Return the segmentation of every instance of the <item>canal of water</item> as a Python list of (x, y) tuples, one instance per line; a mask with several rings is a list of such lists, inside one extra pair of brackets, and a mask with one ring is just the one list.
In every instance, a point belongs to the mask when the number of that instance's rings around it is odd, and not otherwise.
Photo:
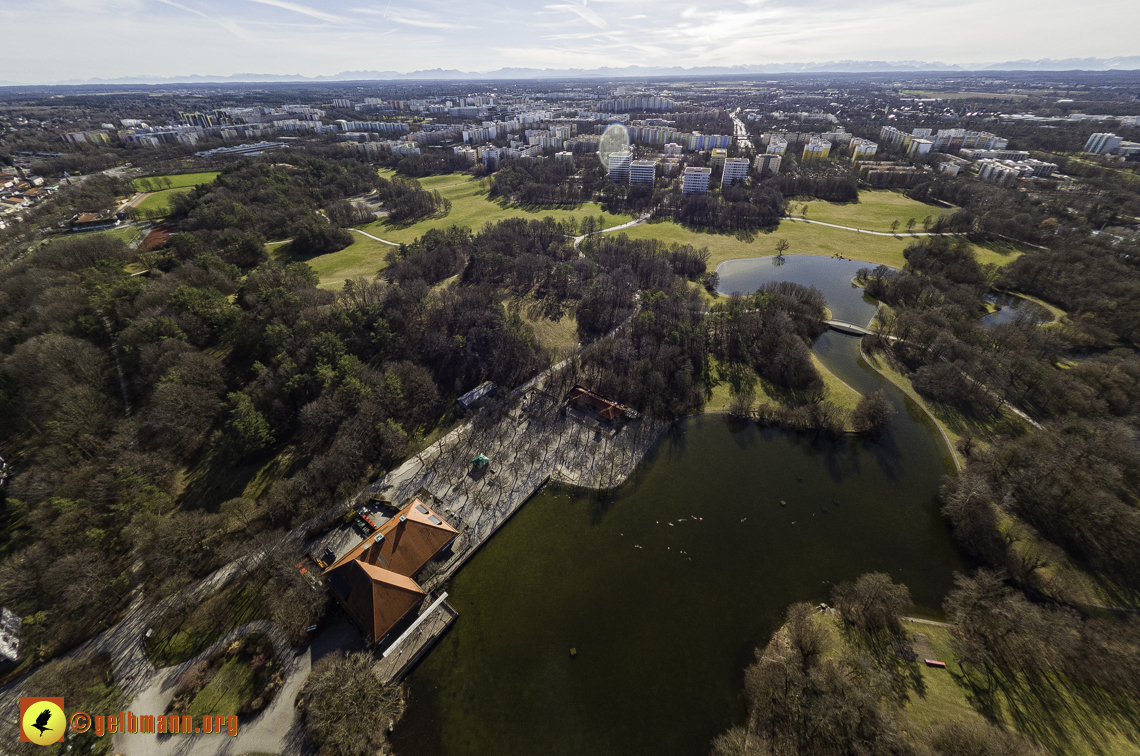
[[(697, 754), (706, 752), (712, 737), (743, 718), (742, 680), (755, 648), (768, 640), (790, 602), (826, 600), (833, 584), (877, 569), (908, 585), (921, 611), (936, 612), (961, 562), (935, 498), (941, 476), (953, 468), (936, 429), (918, 407), (859, 359), (857, 339), (831, 332), (819, 338), (813, 348), (829, 368), (860, 392), (883, 388), (898, 411), (881, 441), (824, 440), (718, 416), (699, 416), (677, 424), (618, 491), (602, 496), (550, 487), (536, 495), (453, 579), (448, 592), (460, 618), (409, 678), (410, 708), (394, 734), (396, 751), (407, 756), (509, 756), (515, 754)], [(875, 307), (845, 283), (863, 263), (816, 258), (835, 267), (789, 264), (775, 267), (765, 258), (721, 276), (723, 291), (745, 291), (738, 275), (782, 279), (819, 285), (837, 318), (865, 323)]]

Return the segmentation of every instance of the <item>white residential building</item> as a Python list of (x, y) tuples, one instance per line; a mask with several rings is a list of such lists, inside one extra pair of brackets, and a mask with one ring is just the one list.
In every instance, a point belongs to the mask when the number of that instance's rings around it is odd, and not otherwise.
[(630, 163), (629, 184), (646, 184), (652, 186), (654, 182), (657, 162), (653, 160), (637, 160)]
[(682, 194), (687, 195), (698, 193), (707, 193), (710, 179), (711, 169), (706, 167), (691, 167), (686, 167), (683, 175)]
[(754, 167), (757, 172), (762, 173), (766, 170), (770, 171), (774, 175), (778, 175), (782, 159), (780, 155), (771, 153), (766, 153), (757, 156), (754, 162)]
[(860, 138), (854, 138), (851, 142), (851, 146), (852, 162), (871, 159), (877, 153), (878, 145), (872, 141)]
[(722, 187), (731, 185), (733, 181), (738, 179), (743, 181), (748, 177), (749, 167), (749, 161), (744, 158), (726, 158), (724, 164), (721, 182)]
[(934, 145), (934, 144), (931, 140), (919, 138), (916, 138), (911, 141), (907, 154), (911, 156), (921, 155), (930, 153)]
[(788, 141), (784, 138), (772, 136), (766, 149), (767, 153), (781, 156), (785, 154), (788, 146)]
[(611, 154), (608, 159), (608, 166), (609, 178), (616, 183), (629, 183), (630, 177), (632, 158), (632, 152), (625, 151)]

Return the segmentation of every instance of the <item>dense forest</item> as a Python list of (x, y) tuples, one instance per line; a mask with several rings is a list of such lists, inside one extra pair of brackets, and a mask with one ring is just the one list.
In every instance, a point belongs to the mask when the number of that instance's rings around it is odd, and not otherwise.
[[(494, 288), (474, 286), (432, 294), (421, 280), (390, 286), (382, 281), (351, 281), (339, 295), (316, 288), (317, 276), (306, 265), (266, 262), (261, 238), (292, 231), (299, 241), (342, 233), (316, 212), (322, 205), (378, 185), (374, 171), (361, 163), (295, 154), (288, 169), (263, 160), (242, 162), (178, 202), (174, 218), (182, 228), (162, 254), (139, 253), (106, 234), (52, 240), (7, 266), (0, 282), (0, 440), (13, 473), (5, 490), (5, 560), (0, 567), (0, 602), (33, 620), (25, 623), (30, 647), (43, 659), (97, 631), (115, 616), (132, 589), (141, 586), (152, 599), (168, 594), (253, 546), (272, 529), (294, 525), (354, 491), (383, 463), (401, 458), (413, 437), (441, 417), (445, 398), (490, 378), (510, 386), (533, 373), (545, 358), (524, 323), (507, 315)], [(287, 459), (289, 472), (256, 501), (224, 499), (186, 483), (186, 475), (248, 475), (275, 459)], [(148, 275), (131, 276), (125, 268), (147, 254)], [(151, 569), (136, 573), (128, 568), (138, 557), (154, 561)]]

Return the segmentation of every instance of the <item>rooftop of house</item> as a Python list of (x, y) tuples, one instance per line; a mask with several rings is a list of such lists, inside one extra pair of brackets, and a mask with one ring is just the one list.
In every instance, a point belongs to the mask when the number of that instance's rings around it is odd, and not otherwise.
[(568, 398), (571, 402), (580, 405), (584, 404), (595, 410), (599, 416), (607, 420), (615, 420), (626, 415), (627, 409), (623, 406), (607, 399), (585, 387), (576, 384), (569, 393)]
[(352, 561), (357, 560), (376, 565), (408, 577), (413, 576), (457, 535), (457, 531), (418, 498), (412, 501), (394, 517), (385, 522), (377, 531), (364, 539), (326, 569), (326, 574)]
[(412, 500), (405, 508), (328, 567), (323, 573), (335, 595), (359, 626), (375, 641), (384, 638), (396, 624), (421, 602), (426, 594), (411, 578), (451, 542), (459, 533), (418, 498)]

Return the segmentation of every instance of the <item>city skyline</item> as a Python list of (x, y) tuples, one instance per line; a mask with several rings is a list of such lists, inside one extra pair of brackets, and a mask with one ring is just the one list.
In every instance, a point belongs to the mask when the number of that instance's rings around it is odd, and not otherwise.
[[(16, 83), (38, 84), (124, 78), (143, 74), (159, 78), (297, 75), (307, 77), (334, 76), (346, 71), (403, 73), (441, 68), (475, 74), (507, 68), (574, 69), (637, 66), (727, 67), (836, 61), (919, 61), (972, 68), (1006, 61), (1133, 56), (1140, 52), (1131, 32), (1140, 14), (1130, 2), (1098, 0), (1079, 6), (1008, 0), (994, 4), (936, 5), (924, 2), (832, 2), (821, 0), (793, 4), (779, 0), (718, 0), (696, 4), (668, 0), (650, 7), (629, 0), (533, 1), (512, 4), (343, 0), (319, 3), (284, 0), (109, 0), (95, 3), (49, 0), (40, 4), (4, 7), (0, 14), (11, 37), (21, 41), (0, 52), (1, 80)], [(1079, 31), (1088, 18), (1115, 19), (1113, 23), (1097, 24), (1096, 35)], [(28, 55), (28, 49), (49, 50), (51, 55)]]

